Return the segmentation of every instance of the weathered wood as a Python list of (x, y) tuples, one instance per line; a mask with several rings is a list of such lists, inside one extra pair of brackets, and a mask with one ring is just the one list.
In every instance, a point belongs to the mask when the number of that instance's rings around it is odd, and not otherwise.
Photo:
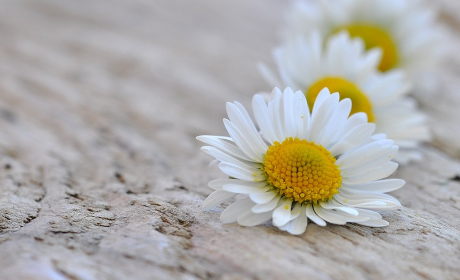
[[(277, 33), (282, 23), (286, 1), (233, 1), (139, 0), (123, 1), (17, 0), (2, 2), (0, 13), (0, 279), (356, 279), (460, 279), (460, 129), (459, 63), (455, 60), (445, 64), (442, 70), (429, 74), (417, 96), (428, 115), (436, 140), (424, 146), (425, 161), (400, 168), (394, 176), (405, 179), (408, 185), (393, 193), (404, 206), (401, 210), (383, 214), (391, 224), (384, 228), (371, 228), (355, 225), (319, 227), (310, 223), (304, 235), (292, 236), (269, 225), (247, 228), (236, 225), (223, 225), (219, 222), (220, 208), (207, 212), (201, 212), (201, 203), (210, 192), (206, 182), (223, 175), (215, 168), (207, 168), (210, 158), (200, 151), (196, 136), (202, 134), (225, 134), (222, 119), (225, 115), (225, 101), (238, 100), (248, 106), (254, 92), (270, 89), (256, 71), (256, 62), (271, 63), (271, 48), (277, 44)], [(446, 22), (456, 29), (460, 24), (456, 0), (443, 0), (432, 4), (440, 8)], [(431, 86), (435, 94), (427, 91)]]

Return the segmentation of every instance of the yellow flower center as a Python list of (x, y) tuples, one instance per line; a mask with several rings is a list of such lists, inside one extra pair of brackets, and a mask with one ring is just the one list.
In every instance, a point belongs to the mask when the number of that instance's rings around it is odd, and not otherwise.
[(367, 49), (371, 49), (375, 47), (380, 47), (382, 50), (382, 58), (379, 67), (379, 71), (386, 71), (393, 68), (397, 66), (398, 60), (398, 54), (396, 46), (393, 39), (391, 37), (386, 31), (378, 27), (372, 25), (362, 24), (354, 24), (346, 26), (337, 29), (337, 32), (344, 30), (348, 31), (351, 37), (358, 37), (362, 38), (364, 42)]
[(352, 109), (350, 115), (359, 112), (363, 112), (367, 114), (369, 122), (373, 122), (375, 118), (372, 111), (372, 106), (366, 95), (362, 93), (360, 89), (354, 84), (342, 78), (338, 77), (326, 77), (319, 80), (311, 85), (306, 92), (306, 97), (311, 110), (318, 94), (323, 88), (327, 87), (331, 93), (338, 92), (340, 95), (340, 99), (349, 98), (352, 102)]
[(310, 202), (317, 203), (330, 200), (337, 193), (342, 181), (340, 170), (335, 163), (336, 159), (323, 147), (307, 140), (300, 140), (297, 138), (288, 138), (281, 143), (277, 142), (270, 146), (266, 154), (263, 169), (267, 177), (267, 181), (278, 190), (280, 195), (286, 197), (290, 198), (299, 203), (306, 202)]

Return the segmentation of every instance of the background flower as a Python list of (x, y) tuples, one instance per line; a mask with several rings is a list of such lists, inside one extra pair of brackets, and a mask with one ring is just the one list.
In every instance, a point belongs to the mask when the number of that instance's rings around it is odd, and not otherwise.
[(399, 70), (393, 70), (382, 73), (377, 70), (377, 66), (381, 53), (380, 49), (376, 49), (366, 52), (362, 41), (358, 39), (353, 39), (344, 31), (324, 41), (319, 33), (314, 33), (306, 38), (298, 38), (287, 41), (283, 46), (274, 50), (274, 56), (278, 71), (278, 75), (274, 74), (264, 65), (260, 66), (261, 73), (271, 86), (280, 85), (291, 87), (295, 90), (300, 90), (304, 92), (311, 108), (318, 94), (324, 87), (328, 87), (331, 92), (339, 92), (341, 98), (350, 98), (352, 102), (351, 114), (362, 112), (366, 113), (369, 121), (377, 125), (377, 133), (385, 133), (387, 137), (394, 140), (401, 150), (395, 160), (401, 163), (406, 163), (412, 160), (418, 160), (422, 158), (421, 154), (418, 150), (420, 142), (430, 140), (430, 133), (423, 114), (417, 110), (417, 106), (413, 99), (407, 96), (410, 86), (403, 71)]
[(314, 32), (319, 31), (325, 37), (330, 36), (340, 31), (348, 31), (351, 36), (361, 38), (364, 42), (367, 49), (378, 47), (382, 49), (383, 53), (379, 66), (380, 71), (385, 71), (396, 68), (402, 68), (411, 72), (424, 68), (430, 68), (441, 59), (447, 49), (446, 42), (448, 38), (445, 31), (436, 21), (436, 14), (433, 10), (423, 6), (420, 1), (414, 0), (326, 0), (324, 1), (311, 1), (297, 2), (291, 8), (287, 15), (288, 26), (285, 31), (285, 36), (289, 38), (300, 36), (309, 36)]

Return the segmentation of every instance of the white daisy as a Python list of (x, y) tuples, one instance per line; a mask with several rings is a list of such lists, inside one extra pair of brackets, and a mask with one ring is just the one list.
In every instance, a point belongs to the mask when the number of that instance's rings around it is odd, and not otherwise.
[(431, 67), (433, 63), (439, 61), (447, 47), (445, 30), (436, 23), (436, 14), (433, 10), (423, 6), (418, 0), (315, 0), (303, 2), (298, 2), (291, 8), (287, 18), (288, 24), (286, 31), (287, 37), (307, 36), (318, 29), (324, 37), (345, 29), (354, 37), (359, 37), (364, 40), (367, 50), (379, 46), (383, 51), (383, 55), (379, 65), (379, 70), (384, 71), (398, 67), (411, 71), (424, 67)]
[(375, 124), (368, 123), (365, 113), (358, 113), (348, 117), (352, 107), (350, 99), (339, 100), (339, 93), (330, 94), (329, 90), (325, 89), (318, 95), (311, 114), (304, 94), (300, 91), (294, 92), (288, 87), (283, 93), (275, 87), (267, 105), (262, 96), (255, 94), (252, 105), (259, 132), (245, 108), (239, 102), (227, 103), (228, 120), (223, 120), (230, 137), (220, 136), (200, 136), (196, 138), (209, 145), (201, 149), (217, 159), (220, 170), (229, 176), (229, 179), (218, 179), (210, 182), (209, 186), (215, 190), (203, 203), (203, 209), (208, 210), (239, 194), (248, 196), (238, 200), (226, 208), (221, 215), (221, 223), (237, 222), (244, 226), (254, 226), (272, 220), (273, 225), (292, 234), (302, 234), (307, 226), (307, 218), (321, 226), (325, 226), (327, 222), (340, 225), (350, 222), (376, 227), (389, 225), (375, 210), (394, 210), (401, 206), (398, 200), (384, 193), (401, 188), (405, 182), (399, 179), (382, 179), (393, 173), (399, 165), (390, 160), (399, 151), (393, 141), (387, 139), (382, 135), (373, 135)]
[(369, 121), (377, 125), (377, 133), (385, 133), (389, 139), (393, 140), (402, 149), (395, 160), (401, 163), (405, 163), (422, 158), (418, 147), (419, 143), (430, 139), (430, 133), (425, 121), (425, 117), (417, 111), (416, 104), (411, 98), (406, 96), (410, 90), (410, 86), (402, 70), (393, 70), (382, 73), (377, 70), (377, 66), (381, 52), (378, 48), (366, 52), (362, 40), (351, 38), (345, 31), (330, 37), (325, 43), (318, 33), (313, 33), (308, 39), (300, 38), (287, 41), (283, 47), (274, 50), (274, 55), (281, 81), (264, 66), (260, 67), (261, 73), (272, 87), (281, 85), (304, 91), (311, 108), (318, 94), (324, 87), (328, 87), (331, 92), (339, 92), (342, 98), (350, 98), (353, 104), (351, 113), (362, 112), (366, 113)]

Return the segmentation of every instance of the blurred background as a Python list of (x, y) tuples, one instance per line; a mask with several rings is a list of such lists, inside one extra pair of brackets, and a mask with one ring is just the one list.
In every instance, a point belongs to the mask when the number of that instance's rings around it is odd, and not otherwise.
[[(129, 133), (148, 135), (151, 145), (166, 148), (173, 143), (194, 141), (195, 135), (212, 132), (218, 134), (224, 132), (221, 125), (226, 101), (241, 100), (246, 106), (255, 92), (269, 89), (258, 73), (256, 67), (257, 62), (271, 60), (271, 49), (276, 43), (276, 35), (286, 5), (282, 1), (254, 2), (176, 1), (3, 1), (1, 12), (0, 31), (2, 35), (0, 55), (1, 62), (0, 69), (2, 78), (0, 100), (6, 119), (16, 119), (29, 128), (21, 132), (17, 124), (9, 127), (7, 121), (1, 126), (8, 131), (2, 138), (4, 149), (30, 157), (21, 149), (54, 150), (63, 144), (70, 159), (73, 152), (90, 156), (102, 153), (83, 144), (87, 141), (99, 141), (89, 135), (101, 129), (120, 132), (120, 137), (132, 140), (135, 136)], [(168, 154), (182, 156), (176, 148), (172, 147)], [(41, 155), (34, 158), (40, 161)]]

